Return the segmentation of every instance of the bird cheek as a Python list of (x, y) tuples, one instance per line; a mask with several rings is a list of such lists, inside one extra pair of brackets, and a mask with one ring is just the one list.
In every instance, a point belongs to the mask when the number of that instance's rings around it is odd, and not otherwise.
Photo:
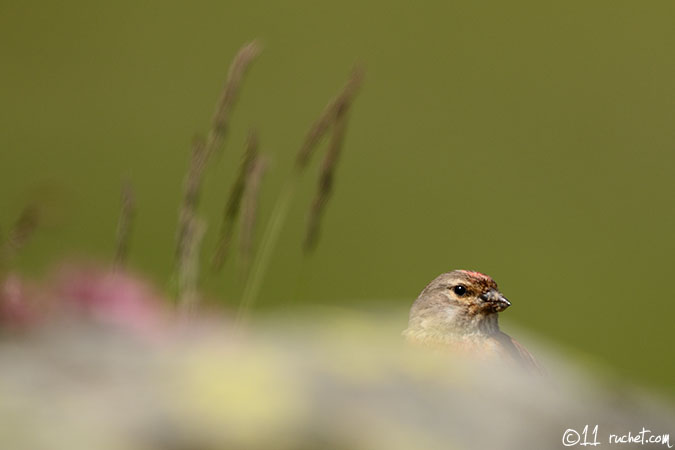
[(458, 307), (462, 305), (462, 303), (461, 299), (456, 298), (453, 294), (449, 293), (445, 293), (445, 296), (449, 305), (453, 307)]

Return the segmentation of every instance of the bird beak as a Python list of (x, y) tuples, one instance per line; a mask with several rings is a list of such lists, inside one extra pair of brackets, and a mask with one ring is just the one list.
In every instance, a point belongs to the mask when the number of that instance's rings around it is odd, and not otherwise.
[(481, 300), (490, 305), (494, 311), (498, 312), (502, 311), (512, 305), (502, 294), (492, 288), (491, 290), (484, 294), (480, 296)]
[(498, 299), (497, 304), (499, 307), (499, 311), (501, 311), (511, 306), (511, 302), (502, 295), (500, 294)]

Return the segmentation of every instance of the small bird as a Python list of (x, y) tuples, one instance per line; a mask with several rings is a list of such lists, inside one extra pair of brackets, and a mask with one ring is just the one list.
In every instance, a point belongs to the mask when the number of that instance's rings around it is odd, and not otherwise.
[(478, 272), (463, 270), (455, 270), (438, 276), (425, 287), (411, 307), (408, 328), (402, 333), (408, 341), (439, 349), (446, 349), (489, 360), (504, 360), (517, 363), (526, 368), (541, 372), (540, 368), (532, 355), (518, 342), (500, 330), (498, 323), (498, 313), (512, 305), (499, 291), (496, 282), (490, 277)]

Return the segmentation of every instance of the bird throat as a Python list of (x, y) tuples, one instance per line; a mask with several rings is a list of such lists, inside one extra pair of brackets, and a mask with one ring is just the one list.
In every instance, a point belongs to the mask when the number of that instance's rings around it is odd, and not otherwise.
[(428, 317), (410, 324), (403, 334), (409, 342), (420, 344), (431, 348), (450, 349), (464, 351), (473, 354), (487, 342), (491, 342), (496, 335), (500, 332), (498, 324), (498, 313), (481, 314), (470, 316), (457, 311), (449, 310), (440, 321), (438, 315), (433, 319)]
[(420, 343), (431, 347), (462, 346), (489, 339), (499, 333), (498, 313), (467, 314), (452, 308), (447, 308), (440, 314), (425, 315), (427, 317), (418, 317), (410, 323), (408, 328), (403, 333), (409, 341)]
[(495, 312), (472, 314), (467, 314), (456, 310), (447, 312), (445, 325), (447, 334), (448, 333), (458, 337), (467, 336), (474, 336), (478, 335), (487, 336), (495, 334), (499, 332), (498, 318), (498, 314)]

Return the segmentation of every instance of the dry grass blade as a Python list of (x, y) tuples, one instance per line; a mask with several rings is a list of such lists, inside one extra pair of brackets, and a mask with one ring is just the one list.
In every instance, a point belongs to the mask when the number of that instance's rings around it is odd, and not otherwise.
[(239, 214), (242, 201), (247, 184), (247, 180), (250, 176), (252, 169), (257, 157), (258, 147), (258, 139), (256, 131), (252, 130), (249, 135), (243, 160), (237, 177), (231, 189), (225, 208), (220, 236), (213, 261), (213, 267), (216, 271), (222, 267), (228, 254), (232, 239), (237, 218)]
[(237, 332), (246, 326), (248, 322), (251, 307), (255, 302), (262, 286), (262, 282), (270, 262), (273, 251), (276, 246), (292, 200), (297, 182), (297, 176), (291, 176), (282, 188), (266, 226), (258, 250), (255, 254), (251, 267), (250, 274), (247, 278), (244, 289), (235, 319), (235, 331)]
[(211, 154), (223, 144), (231, 110), (235, 102), (241, 81), (250, 63), (259, 51), (259, 45), (254, 41), (244, 46), (235, 57), (231, 65), (225, 87), (217, 104), (213, 119), (212, 127), (206, 140), (200, 139), (195, 141), (189, 170), (185, 181), (183, 199), (181, 206), (178, 229), (176, 255), (179, 262), (186, 237), (186, 233), (189, 229), (189, 224), (192, 220), (198, 205), (204, 170)]
[(197, 206), (199, 199), (201, 181), (206, 161), (206, 153), (204, 140), (198, 136), (193, 142), (192, 154), (189, 168), (184, 182), (183, 197), (179, 214), (179, 221), (177, 233), (176, 256), (177, 269), (179, 273), (184, 264), (185, 254), (187, 250), (187, 244), (190, 240), (191, 225), (195, 215)]
[(0, 248), (0, 268), (9, 265), (14, 257), (24, 246), (34, 233), (39, 223), (39, 209), (35, 204), (31, 204), (24, 207), (15, 223), (11, 229), (6, 239)]
[(176, 269), (179, 282), (179, 298), (183, 298), (180, 279), (185, 279), (187, 275), (185, 271), (189, 270), (190, 263), (188, 260), (195, 237), (196, 212), (199, 200), (204, 171), (210, 156), (222, 146), (227, 132), (230, 114), (236, 100), (240, 85), (246, 71), (252, 61), (259, 52), (259, 45), (254, 41), (241, 48), (231, 64), (225, 86), (216, 107), (212, 122), (212, 126), (205, 141), (201, 139), (193, 144), (193, 151), (189, 170), (184, 183), (183, 198), (180, 208), (176, 248)]
[(246, 185), (242, 202), (242, 226), (240, 238), (240, 250), (241, 264), (244, 274), (247, 274), (250, 263), (253, 237), (257, 215), (260, 187), (262, 179), (268, 163), (267, 159), (259, 154), (253, 162), (252, 166), (246, 180)]
[(329, 103), (310, 129), (298, 153), (296, 161), (296, 167), (301, 170), (307, 165), (321, 140), (327, 133), (335, 122), (336, 118), (340, 111), (345, 109), (352, 101), (363, 79), (364, 71), (360, 66), (354, 69), (350, 78), (339, 95), (334, 100)]
[(230, 113), (236, 101), (239, 89), (244, 76), (251, 63), (260, 51), (260, 46), (255, 40), (243, 46), (235, 57), (230, 67), (226, 83), (216, 107), (212, 122), (212, 126), (206, 141), (207, 158), (212, 154), (220, 149), (224, 141), (228, 128)]
[(206, 222), (195, 215), (188, 224), (188, 230), (187, 234), (188, 238), (186, 241), (180, 270), (178, 274), (178, 289), (179, 309), (185, 314), (189, 314), (194, 311), (199, 302), (198, 280), (199, 276), (199, 260), (201, 243), (206, 230)]
[(309, 253), (315, 248), (318, 241), (320, 223), (325, 206), (333, 190), (334, 175), (337, 163), (341, 152), (346, 126), (346, 120), (345, 113), (341, 112), (336, 118), (329, 148), (323, 160), (318, 185), (317, 193), (310, 209), (307, 226), (304, 244), (304, 250)]
[(179, 220), (176, 251), (176, 272), (178, 289), (177, 296), (181, 310), (189, 312), (194, 308), (198, 301), (197, 284), (199, 270), (198, 251), (206, 227), (205, 222), (197, 218), (196, 211), (199, 198), (201, 181), (206, 161), (206, 151), (203, 138), (196, 138), (193, 143), (193, 149), (189, 169), (184, 182), (183, 200), (179, 214)]
[(121, 200), (121, 207), (116, 236), (116, 246), (114, 264), (119, 267), (123, 266), (126, 262), (127, 257), (130, 244), (131, 235), (136, 212), (136, 208), (135, 197), (132, 185), (127, 179), (122, 185)]
[(333, 117), (333, 127), (329, 146), (322, 163), (317, 194), (310, 210), (304, 245), (305, 252), (312, 251), (317, 245), (321, 220), (325, 206), (333, 190), (334, 175), (344, 142), (348, 112), (355, 93), (363, 77), (363, 72), (359, 69), (355, 69), (351, 79), (347, 86), (351, 88), (348, 91), (349, 95), (342, 94), (339, 102), (335, 104), (335, 109)]

